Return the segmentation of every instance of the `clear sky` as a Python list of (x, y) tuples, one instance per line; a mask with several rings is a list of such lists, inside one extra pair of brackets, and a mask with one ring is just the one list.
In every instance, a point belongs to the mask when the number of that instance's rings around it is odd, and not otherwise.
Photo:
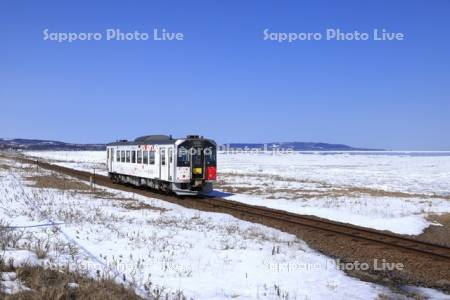
[[(181, 136), (190, 133), (201, 134), (225, 142), (314, 141), (349, 144), (354, 146), (414, 150), (450, 150), (450, 1), (212, 1), (43, 1), (0, 0), (0, 137), (44, 138), (75, 142), (107, 142), (122, 138), (133, 138), (140, 135), (159, 133)], [(263, 31), (276, 32), (325, 32), (328, 28), (371, 33), (375, 29), (404, 33), (404, 41), (337, 41), (333, 40), (282, 42), (264, 39)], [(44, 39), (44, 29), (51, 33), (79, 32), (100, 32), (103, 36), (101, 41), (58, 42)], [(106, 41), (106, 30), (115, 28), (128, 32), (138, 31), (150, 33), (148, 41)], [(183, 41), (153, 41), (154, 28), (184, 34)]]

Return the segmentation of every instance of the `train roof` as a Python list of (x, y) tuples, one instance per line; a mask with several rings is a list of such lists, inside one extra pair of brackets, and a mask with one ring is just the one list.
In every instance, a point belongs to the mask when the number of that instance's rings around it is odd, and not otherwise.
[(211, 141), (213, 140), (208, 139), (204, 139), (204, 138), (197, 135), (189, 135), (185, 138), (174, 138), (170, 135), (171, 136), (165, 135), (145, 135), (147, 136), (142, 136), (137, 138), (133, 141), (123, 140), (119, 140), (115, 142), (107, 144), (108, 146), (131, 145), (143, 145), (160, 144), (164, 144), (166, 145), (171, 144), (175, 144), (178, 140), (182, 139), (183, 140), (190, 140), (188, 139), (196, 140), (201, 139)]

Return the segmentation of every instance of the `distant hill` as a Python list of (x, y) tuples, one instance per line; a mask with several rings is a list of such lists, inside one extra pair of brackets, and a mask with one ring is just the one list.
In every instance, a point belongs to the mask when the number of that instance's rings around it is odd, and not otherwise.
[(105, 150), (105, 144), (82, 144), (68, 143), (57, 141), (48, 140), (28, 139), (4, 139), (0, 138), (0, 149), (33, 150)]
[[(281, 149), (290, 149), (296, 151), (366, 151), (383, 150), (379, 149), (357, 148), (342, 144), (317, 143), (311, 142), (274, 142), (272, 143), (232, 143), (223, 145), (219, 148), (224, 149), (230, 148), (239, 149), (262, 149), (266, 150)], [(40, 150), (104, 150), (107, 146), (104, 144), (89, 144), (67, 143), (59, 141), (31, 139), (4, 139), (0, 138), (0, 149)]]
[(281, 143), (277, 142), (263, 144), (261, 143), (236, 143), (226, 144), (231, 148), (237, 148), (242, 149), (246, 148), (253, 149), (265, 149), (269, 150), (278, 149), (290, 149), (296, 151), (369, 151), (384, 150), (380, 149), (359, 148), (341, 144), (336, 144), (308, 142), (285, 142)]

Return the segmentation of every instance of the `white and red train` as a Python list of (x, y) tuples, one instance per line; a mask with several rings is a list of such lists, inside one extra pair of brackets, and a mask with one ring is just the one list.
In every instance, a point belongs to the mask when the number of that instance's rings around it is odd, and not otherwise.
[(204, 195), (212, 191), (212, 183), (216, 180), (217, 166), (217, 146), (213, 140), (194, 135), (190, 135), (185, 138), (177, 139), (164, 135), (150, 135), (137, 138), (133, 141), (121, 140), (107, 145), (107, 162), (108, 174), (111, 179), (117, 182), (132, 184), (138, 186), (144, 186), (164, 191), (171, 191), (179, 195)]

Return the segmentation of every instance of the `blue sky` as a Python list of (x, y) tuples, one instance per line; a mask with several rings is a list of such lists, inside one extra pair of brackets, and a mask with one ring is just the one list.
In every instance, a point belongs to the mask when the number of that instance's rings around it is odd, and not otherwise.
[[(378, 148), (420, 150), (450, 150), (450, 80), (449, 1), (150, 1), (38, 1), (2, 0), (0, 4), (0, 137), (46, 138), (75, 142), (103, 142), (155, 133), (165, 133), (180, 136), (190, 133), (202, 134), (223, 142), (318, 141)], [(43, 40), (43, 29), (53, 32), (104, 32), (109, 28), (152, 33), (154, 28), (184, 33), (184, 41), (82, 41), (61, 43)], [(273, 32), (323, 32), (328, 28), (338, 28), (346, 32), (358, 31), (372, 33), (373, 29), (384, 29), (405, 34), (404, 41), (305, 41), (289, 43), (263, 40), (265, 28)]]

